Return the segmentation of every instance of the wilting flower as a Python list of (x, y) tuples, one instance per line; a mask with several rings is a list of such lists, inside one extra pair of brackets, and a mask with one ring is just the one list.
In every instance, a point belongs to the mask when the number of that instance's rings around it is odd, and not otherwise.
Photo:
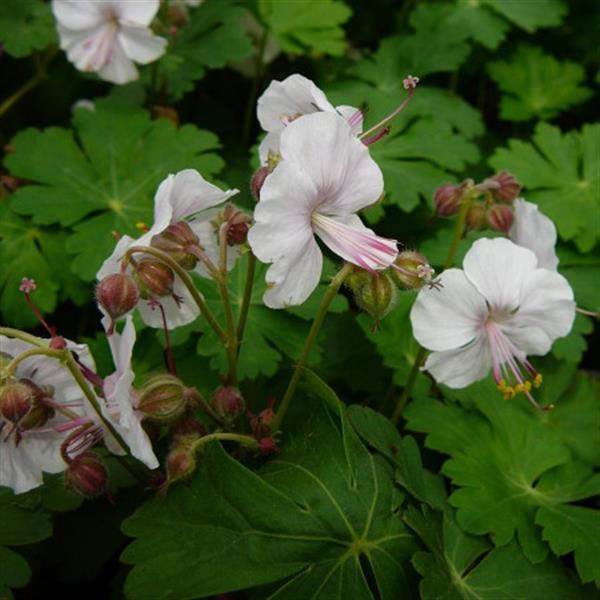
[[(64, 412), (74, 416), (83, 415), (83, 394), (69, 372), (59, 361), (44, 355), (36, 355), (28, 358), (17, 366), (14, 380), (0, 382), (0, 387), (17, 384), (24, 390), (28, 390), (30, 406), (29, 411), (18, 420), (6, 418), (6, 415), (0, 415), (0, 485), (10, 487), (18, 494), (26, 492), (43, 484), (43, 473), (58, 473), (64, 471), (67, 465), (61, 456), (61, 446), (68, 434), (65, 428), (74, 420)], [(0, 336), (0, 347), (5, 358), (13, 358), (34, 346), (20, 340)], [(73, 349), (89, 363), (94, 364), (86, 347), (67, 342), (69, 347)]]
[(155, 36), (149, 26), (159, 8), (160, 0), (53, 0), (52, 7), (57, 23), (61, 48), (66, 51), (68, 59), (80, 70), (95, 72), (103, 79), (118, 84), (122, 84), (137, 79), (138, 73), (134, 63), (147, 64), (154, 61), (165, 52), (166, 39)]
[[(155, 196), (154, 223), (150, 229), (137, 240), (125, 235), (118, 242), (113, 253), (103, 264), (97, 275), (98, 281), (121, 271), (121, 260), (131, 246), (153, 246), (164, 251), (166, 242), (176, 244), (178, 238), (185, 237), (190, 243), (189, 247), (180, 247), (183, 261), (191, 259), (192, 264), (187, 264), (185, 268), (191, 267), (202, 276), (208, 276), (206, 264), (187, 251), (203, 254), (213, 262), (218, 262), (219, 249), (218, 242), (218, 226), (212, 222), (218, 217), (216, 209), (209, 210), (236, 194), (238, 189), (224, 191), (209, 183), (196, 170), (188, 169), (166, 178), (160, 185)], [(198, 316), (198, 310), (185, 287), (177, 277), (167, 278), (169, 271), (161, 272), (154, 260), (144, 263), (144, 257), (151, 259), (149, 255), (141, 253), (133, 257), (142, 267), (147, 266), (144, 281), (155, 278), (154, 290), (162, 284), (166, 293), (159, 292), (156, 298), (143, 298), (137, 305), (144, 322), (153, 327), (163, 327), (162, 314), (163, 310), (169, 329), (192, 322)], [(237, 249), (231, 249), (228, 253), (228, 268), (232, 267), (237, 255)], [(136, 271), (130, 262), (126, 267), (126, 272), (130, 274)], [(152, 295), (152, 288), (145, 296)]]
[(264, 303), (275, 309), (302, 303), (318, 284), (322, 269), (322, 254), (315, 239), (315, 234), (334, 252), (345, 260), (370, 271), (388, 268), (397, 256), (396, 242), (376, 235), (362, 223), (356, 212), (376, 202), (383, 192), (383, 177), (379, 168), (370, 156), (367, 147), (357, 139), (346, 120), (334, 113), (325, 112), (308, 115), (289, 124), (281, 136), (280, 152), (282, 159), (265, 181), (254, 215), (255, 224), (249, 231), (248, 240), (255, 254), (261, 261), (274, 263), (265, 274), (269, 288), (264, 296)]
[(279, 152), (281, 134), (290, 123), (301, 116), (318, 112), (336, 113), (347, 119), (352, 131), (356, 135), (362, 131), (363, 115), (361, 111), (353, 107), (344, 105), (335, 107), (329, 102), (325, 94), (310, 80), (299, 74), (294, 74), (281, 81), (273, 80), (258, 100), (257, 109), (257, 116), (261, 127), (268, 133), (258, 148), (261, 162), (266, 162), (270, 151), (275, 154)]
[(508, 233), (508, 237), (515, 243), (532, 251), (538, 258), (538, 267), (556, 271), (559, 261), (556, 255), (555, 248), (557, 237), (556, 228), (552, 220), (540, 212), (535, 204), (528, 202), (523, 199), (517, 199), (514, 203), (514, 218), (513, 223)]
[(539, 386), (541, 378), (527, 359), (527, 355), (544, 355), (549, 351), (554, 340), (569, 333), (575, 316), (573, 293), (567, 281), (556, 272), (538, 267), (538, 261), (534, 253), (503, 238), (477, 240), (466, 254), (463, 264), (464, 270), (450, 268), (441, 274), (442, 289), (421, 289), (411, 312), (411, 320), (415, 337), (420, 344), (432, 351), (424, 367), (437, 381), (454, 388), (462, 388), (486, 376), (491, 368), (498, 387), (508, 399), (521, 391), (535, 404), (530, 392), (532, 386)]

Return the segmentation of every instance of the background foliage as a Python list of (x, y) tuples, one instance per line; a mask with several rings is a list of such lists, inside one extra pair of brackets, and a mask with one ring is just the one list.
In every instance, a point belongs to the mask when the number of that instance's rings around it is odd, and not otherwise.
[[(206, 0), (170, 40), (166, 55), (143, 70), (139, 82), (118, 88), (76, 72), (59, 51), (49, 6), (41, 0), (3, 0), (0, 4), (0, 97), (6, 98), (37, 72), (36, 87), (1, 118), (0, 134), (4, 151), (0, 196), (0, 308), (3, 324), (32, 328), (35, 322), (16, 289), (23, 275), (37, 279), (35, 300), (64, 336), (89, 341), (100, 367), (109, 363), (91, 294), (96, 270), (114, 246), (113, 232), (136, 234), (136, 223), (150, 221), (154, 189), (168, 173), (192, 166), (211, 179), (241, 188), (240, 205), (253, 207), (247, 184), (257, 163), (255, 101), (268, 82), (298, 71), (315, 80), (335, 103), (369, 107), (368, 123), (374, 123), (403, 99), (402, 78), (410, 73), (422, 78), (413, 103), (394, 123), (391, 134), (371, 148), (385, 175), (386, 197), (364, 216), (382, 232), (424, 252), (435, 267), (443, 264), (453, 223), (432, 216), (432, 194), (439, 184), (509, 170), (523, 183), (526, 196), (558, 225), (560, 266), (582, 308), (600, 311), (600, 124), (597, 111), (600, 62), (597, 40), (600, 4), (593, 0), (441, 0), (294, 0)], [(468, 598), (587, 599), (600, 597), (600, 408), (597, 321), (579, 315), (573, 332), (535, 364), (545, 377), (541, 401), (557, 405), (551, 413), (535, 413), (518, 399), (505, 404), (488, 381), (458, 392), (434, 386), (420, 374), (401, 434), (387, 420), (418, 352), (407, 319), (415, 295), (407, 292), (378, 329), (345, 298), (338, 297), (311, 358), (312, 368), (289, 416), (282, 454), (264, 464), (240, 464), (216, 445), (210, 446), (192, 483), (176, 486), (166, 499), (154, 499), (111, 463), (113, 506), (104, 499), (82, 505), (51, 478), (42, 489), (18, 498), (0, 489), (0, 597), (34, 598), (85, 591), (87, 597), (188, 599), (244, 589), (246, 598)], [(323, 287), (301, 308), (273, 313), (261, 305), (262, 287), (256, 285), (240, 372), (244, 396), (255, 411), (279, 395), (301, 348)], [(175, 353), (182, 379), (204, 391), (213, 390), (225, 360), (202, 322), (174, 332)], [(161, 366), (160, 334), (142, 331), (136, 368), (141, 377)], [(239, 264), (231, 280), (232, 296), (238, 299), (245, 265)], [(476, 236), (472, 233), (461, 244), (458, 261)], [(80, 99), (93, 99), (95, 110), (73, 104)]]

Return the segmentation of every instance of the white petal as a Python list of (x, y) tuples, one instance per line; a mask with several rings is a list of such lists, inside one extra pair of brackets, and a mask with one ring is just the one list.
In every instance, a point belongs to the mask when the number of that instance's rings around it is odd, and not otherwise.
[(155, 16), (159, 9), (160, 4), (160, 0), (111, 0), (117, 7), (119, 19), (126, 22), (144, 26), (148, 26)]
[(265, 305), (274, 309), (302, 304), (310, 295), (318, 284), (321, 276), (323, 259), (322, 254), (315, 240), (311, 237), (303, 248), (294, 254), (290, 253), (276, 261), (267, 271), (266, 278), (268, 288), (263, 297)]
[[(22, 444), (15, 448), (12, 438), (7, 441), (0, 441), (0, 485), (10, 487), (17, 494), (25, 493), (43, 484), (42, 471), (21, 447)], [(1, 434), (5, 434), (2, 430)]]
[(312, 180), (317, 188), (319, 196), (319, 213), (343, 216), (357, 211), (376, 202), (383, 192), (383, 177), (381, 171), (370, 155), (367, 147), (355, 137), (345, 119), (335, 113), (316, 113), (290, 123), (281, 136), (280, 152), (284, 160), (296, 163)]
[(135, 240), (129, 236), (123, 235), (118, 241), (112, 254), (104, 261), (97, 274), (96, 277), (99, 281), (111, 274), (120, 272), (121, 268), (121, 260), (129, 247), (136, 244), (136, 240)]
[(136, 332), (133, 323), (133, 318), (131, 314), (127, 314), (124, 327), (121, 333), (115, 332), (111, 335), (107, 336), (115, 368), (118, 373), (124, 373), (131, 368), (131, 360), (136, 338)]
[(127, 55), (123, 46), (120, 41), (119, 36), (117, 36), (112, 47), (112, 52), (108, 61), (103, 67), (98, 70), (98, 75), (105, 80), (117, 84), (125, 84), (138, 78), (138, 72), (134, 64)]
[[(220, 211), (217, 209), (212, 209), (201, 214), (200, 218), (189, 221), (188, 223), (193, 232), (198, 236), (199, 242), (205, 253), (215, 266), (219, 267), (220, 256), (218, 235), (213, 225), (210, 221)], [(228, 246), (227, 251), (227, 270), (229, 271), (233, 268), (240, 253), (240, 246)], [(193, 271), (206, 278), (211, 277), (205, 264), (199, 260)]]
[(154, 35), (152, 31), (146, 27), (135, 25), (122, 25), (118, 34), (119, 40), (127, 56), (135, 62), (144, 65), (152, 62), (159, 58), (165, 51), (167, 43), (166, 39)]
[(414, 337), (421, 345), (430, 350), (446, 351), (458, 348), (474, 340), (481, 333), (487, 313), (487, 307), (484, 299), (467, 279), (464, 272), (458, 269), (450, 269), (443, 272), (439, 278), (443, 287), (439, 289), (424, 287), (419, 293), (410, 314)]
[(521, 247), (506, 239), (502, 238), (489, 239), (483, 238), (475, 242), (465, 256), (463, 264), (465, 274), (469, 280), (487, 300), (491, 307), (493, 312), (509, 312), (515, 309), (520, 303), (520, 291), (524, 283), (536, 268), (537, 258), (531, 251)]
[(106, 7), (103, 3), (91, 0), (53, 0), (52, 5), (52, 11), (59, 24), (71, 30), (83, 30), (97, 27), (107, 21)]
[(114, 50), (117, 30), (114, 24), (107, 22), (91, 29), (81, 30), (70, 30), (59, 25), (58, 29), (61, 41), (61, 47), (66, 51), (69, 61), (73, 63), (78, 70), (85, 72), (95, 72), (103, 68), (110, 60)]
[(352, 134), (356, 136), (360, 134), (363, 130), (364, 117), (361, 111), (353, 106), (345, 105), (336, 106), (336, 112), (342, 116), (343, 116), (350, 126)]
[[(199, 309), (187, 289), (176, 276), (175, 282), (173, 288), (174, 294), (181, 300), (178, 304), (172, 296), (163, 297), (158, 299), (164, 310), (168, 328), (173, 329), (190, 323), (196, 319), (199, 313)], [(137, 306), (143, 321), (148, 325), (155, 328), (163, 328), (163, 322), (160, 310), (157, 308), (153, 309), (146, 300), (141, 299)]]
[(521, 298), (518, 310), (509, 320), (499, 323), (501, 329), (517, 347), (527, 354), (544, 355), (549, 351), (553, 342), (558, 338), (567, 335), (571, 330), (575, 316), (575, 304), (571, 287), (564, 277), (556, 272), (543, 269), (536, 269), (524, 282), (520, 291)]
[(60, 447), (66, 435), (52, 432), (38, 433), (34, 432), (22, 440), (23, 450), (28, 456), (36, 468), (48, 473), (57, 473), (62, 472), (68, 467), (61, 456)]
[(335, 112), (334, 107), (330, 104), (325, 95), (312, 81), (298, 74), (294, 74), (281, 81), (272, 81), (268, 87), (258, 100), (257, 107), (257, 116), (262, 128), (266, 131), (282, 131), (285, 127), (288, 119), (296, 116), (309, 114), (320, 111)]
[(557, 235), (556, 227), (551, 219), (541, 213), (536, 205), (518, 198), (514, 203), (514, 220), (508, 235), (510, 239), (518, 245), (530, 249), (538, 258), (538, 267), (553, 270), (557, 270), (558, 260), (555, 250)]
[(261, 142), (259, 146), (259, 156), (261, 164), (265, 164), (267, 161), (270, 153), (275, 154), (279, 153), (280, 147), (280, 142), (281, 132), (268, 132), (264, 138)]
[(484, 336), (480, 336), (470, 344), (462, 348), (432, 353), (428, 358), (423, 368), (430, 373), (438, 383), (444, 384), (452, 388), (463, 388), (485, 377), (489, 372), (491, 365), (491, 359), (489, 347)]

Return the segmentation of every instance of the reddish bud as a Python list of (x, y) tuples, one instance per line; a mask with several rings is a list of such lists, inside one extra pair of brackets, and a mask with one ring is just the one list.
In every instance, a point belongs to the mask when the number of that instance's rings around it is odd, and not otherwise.
[(110, 317), (115, 320), (124, 315), (135, 307), (139, 299), (140, 294), (139, 289), (135, 281), (131, 276), (121, 273), (116, 273), (107, 276), (100, 281), (96, 287), (95, 293), (96, 299)]
[(159, 260), (149, 258), (145, 258), (134, 264), (134, 278), (139, 288), (140, 296), (145, 299), (149, 299), (155, 297), (164, 297), (172, 294), (174, 279), (174, 274), (170, 268)]
[(206, 435), (207, 431), (203, 424), (200, 422), (190, 414), (185, 414), (175, 422), (171, 429), (171, 434), (175, 437), (192, 434), (200, 436)]
[(414, 289), (418, 290), (427, 284), (432, 285), (435, 272), (428, 262), (427, 258), (419, 252), (407, 250), (400, 252), (390, 271), (391, 276), (399, 287), (407, 289)]
[(153, 376), (146, 382), (139, 392), (137, 410), (143, 414), (146, 418), (157, 421), (171, 421), (181, 416), (187, 407), (186, 389), (183, 383), (176, 376), (166, 373)]
[(168, 254), (183, 268), (187, 270), (194, 269), (198, 261), (197, 257), (188, 252), (188, 247), (199, 245), (199, 239), (186, 221), (181, 221), (169, 226), (159, 234), (152, 237), (151, 246), (156, 248)]
[(196, 454), (197, 443), (202, 437), (193, 433), (176, 437), (169, 453), (166, 458), (167, 480), (165, 483), (165, 488), (175, 481), (187, 478), (195, 471), (197, 465)]
[(504, 233), (507, 234), (512, 224), (514, 217), (511, 207), (501, 204), (495, 204), (488, 209), (486, 213), (486, 219), (488, 223), (492, 228)]
[(227, 224), (227, 242), (229, 246), (240, 245), (246, 242), (248, 232), (251, 221), (251, 217), (242, 211), (231, 205), (226, 205), (223, 216)]
[(232, 386), (221, 386), (214, 392), (212, 400), (212, 405), (216, 413), (221, 417), (227, 420), (233, 420), (240, 416), (245, 410), (245, 402), (239, 390)]
[(457, 185), (448, 183), (441, 186), (435, 191), (434, 202), (436, 211), (439, 216), (451, 216), (457, 213), (463, 198), (464, 192), (467, 186), (467, 182), (462, 183)]
[(0, 415), (8, 421), (17, 424), (32, 410), (34, 398), (32, 390), (25, 384), (19, 382), (5, 385), (0, 391)]
[(252, 193), (257, 203), (260, 199), (260, 192), (265, 181), (271, 170), (268, 166), (262, 166), (255, 172), (251, 179), (250, 185)]
[(469, 209), (466, 216), (466, 225), (468, 229), (473, 230), (478, 230), (484, 228), (486, 223), (486, 210), (484, 205), (480, 204), (473, 204)]
[(24, 431), (38, 428), (43, 426), (55, 415), (55, 409), (45, 400), (53, 398), (54, 390), (52, 386), (45, 385), (39, 386), (30, 379), (24, 378), (19, 381), (28, 388), (32, 395), (33, 402), (32, 407), (28, 414), (19, 422), (19, 429)]
[(50, 348), (57, 350), (62, 350), (66, 348), (67, 348), (67, 343), (65, 339), (61, 336), (56, 335), (51, 338), (49, 345)]
[(519, 197), (521, 189), (521, 186), (516, 178), (511, 174), (506, 171), (503, 171), (490, 178), (486, 179), (483, 183), (491, 192), (495, 199), (509, 204)]
[(72, 459), (64, 473), (64, 484), (66, 488), (86, 498), (91, 499), (101, 496), (106, 492), (108, 479), (108, 470), (103, 461), (98, 455), (93, 452), (86, 451)]
[(259, 442), (259, 449), (261, 453), (265, 456), (271, 455), (278, 452), (279, 448), (276, 443), (274, 439), (270, 436), (262, 438)]

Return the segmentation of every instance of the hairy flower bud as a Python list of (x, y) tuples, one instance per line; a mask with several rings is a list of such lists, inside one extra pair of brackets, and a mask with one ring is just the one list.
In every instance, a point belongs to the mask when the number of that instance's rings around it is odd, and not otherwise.
[(519, 197), (521, 189), (521, 186), (518, 181), (513, 175), (506, 171), (503, 171), (487, 179), (483, 182), (491, 192), (495, 199), (509, 204)]
[(174, 279), (174, 272), (166, 265), (158, 260), (150, 258), (144, 258), (134, 264), (134, 279), (138, 285), (141, 298), (148, 299), (155, 297), (164, 297), (172, 294)]
[(54, 390), (52, 386), (45, 385), (39, 386), (30, 379), (24, 378), (19, 381), (30, 390), (33, 402), (31, 409), (25, 417), (20, 420), (19, 425), (19, 429), (23, 431), (34, 429), (44, 426), (55, 414), (55, 409), (45, 400), (53, 398)]
[(469, 209), (466, 216), (466, 225), (468, 229), (472, 230), (476, 230), (483, 229), (486, 225), (486, 207), (482, 204), (473, 204)]
[(443, 216), (451, 216), (457, 213), (463, 198), (464, 192), (470, 182), (466, 181), (458, 185), (449, 183), (444, 184), (437, 188), (434, 198), (435, 209), (438, 215)]
[(144, 385), (139, 392), (137, 410), (143, 414), (146, 418), (157, 421), (171, 421), (181, 416), (187, 407), (188, 403), (187, 399), (186, 388), (182, 382), (175, 376), (167, 373), (163, 373), (151, 377)]
[(250, 187), (253, 196), (257, 202), (260, 200), (260, 192), (265, 181), (271, 170), (268, 166), (263, 166), (256, 170), (251, 179)]
[(225, 207), (223, 215), (225, 220), (227, 223), (227, 242), (229, 246), (240, 245), (246, 242), (247, 236), (251, 221), (251, 217), (231, 204), (230, 204)]
[(221, 417), (229, 421), (234, 420), (245, 412), (245, 402), (239, 390), (232, 386), (220, 386), (214, 393), (212, 399), (212, 406), (217, 414)]
[(191, 270), (195, 268), (198, 261), (197, 257), (188, 252), (188, 247), (199, 245), (199, 239), (186, 221), (180, 221), (169, 226), (159, 234), (152, 237), (150, 245), (168, 254), (183, 268), (187, 270)]
[(427, 258), (419, 252), (410, 250), (406, 250), (399, 253), (390, 273), (393, 278), (399, 287), (411, 290), (417, 290), (427, 284), (430, 285), (433, 283), (434, 270), (429, 264)]
[(20, 382), (6, 384), (0, 391), (0, 415), (5, 419), (15, 424), (19, 423), (32, 409), (34, 400), (33, 393), (28, 386)]
[(387, 273), (381, 272), (373, 274), (360, 270), (351, 274), (347, 281), (347, 285), (352, 291), (357, 305), (377, 321), (379, 321), (388, 314), (395, 304), (397, 293), (396, 287)]
[(103, 278), (97, 285), (95, 291), (95, 295), (98, 302), (104, 309), (111, 319), (115, 320), (124, 315), (135, 307), (139, 299), (140, 293), (137, 285), (135, 281), (131, 276), (121, 273), (114, 273)]
[(504, 204), (495, 204), (488, 209), (486, 213), (486, 218), (487, 222), (492, 228), (504, 233), (507, 234), (512, 224), (514, 217), (511, 207)]
[(175, 481), (187, 478), (195, 471), (197, 465), (196, 454), (197, 443), (201, 436), (193, 433), (191, 434), (181, 435), (176, 437), (166, 458), (167, 480), (165, 483), (165, 488)]
[(108, 470), (102, 458), (95, 453), (90, 451), (86, 451), (72, 459), (64, 473), (64, 484), (66, 488), (88, 499), (92, 499), (101, 496), (106, 492), (108, 479)]

